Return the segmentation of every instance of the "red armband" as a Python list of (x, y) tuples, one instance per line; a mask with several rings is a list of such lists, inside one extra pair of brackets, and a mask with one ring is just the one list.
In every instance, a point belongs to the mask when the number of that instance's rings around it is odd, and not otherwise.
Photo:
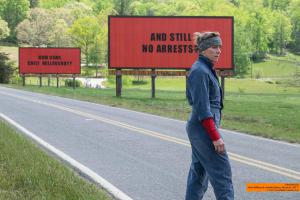
[(207, 118), (201, 121), (201, 123), (205, 129), (209, 136), (212, 141), (215, 141), (221, 138), (215, 126), (215, 124), (213, 118), (209, 117), (211, 118)]

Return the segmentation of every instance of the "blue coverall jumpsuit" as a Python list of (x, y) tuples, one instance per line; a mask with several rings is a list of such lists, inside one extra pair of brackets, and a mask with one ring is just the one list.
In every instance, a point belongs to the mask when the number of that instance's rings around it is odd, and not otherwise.
[(187, 182), (186, 200), (201, 200), (208, 186), (208, 180), (209, 180), (213, 188), (217, 200), (234, 200), (234, 195), (231, 168), (227, 152), (224, 154), (218, 154), (215, 150), (214, 146), (206, 131), (201, 123), (202, 120), (211, 117), (213, 118), (217, 128), (219, 127), (221, 118), (221, 111), (223, 106), (222, 99), (222, 92), (216, 75), (213, 69), (213, 65), (210, 60), (202, 55), (201, 54), (192, 67), (188, 78), (187, 89), (187, 96), (189, 103), (192, 107), (192, 111), (186, 127), (192, 150), (192, 160)]

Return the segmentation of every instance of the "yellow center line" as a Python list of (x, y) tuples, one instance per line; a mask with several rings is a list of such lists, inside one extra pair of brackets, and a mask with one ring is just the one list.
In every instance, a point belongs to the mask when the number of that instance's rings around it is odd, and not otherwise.
[[(189, 147), (191, 147), (190, 142), (186, 140), (159, 133), (154, 131), (148, 130), (130, 125), (125, 123), (110, 119), (78, 110), (55, 104), (53, 104), (29, 98), (11, 94), (0, 92), (2, 94), (39, 104), (44, 105), (72, 113), (91, 119), (106, 123), (133, 131), (142, 134), (161, 139), (167, 141), (175, 143)], [(229, 158), (232, 160), (252, 166), (272, 172), (291, 178), (298, 180), (300, 180), (300, 172), (272, 164), (240, 155), (234, 153), (228, 152)]]
[(282, 167), (272, 164), (257, 160), (247, 157), (243, 156), (233, 153), (229, 153), (231, 156), (241, 159), (251, 162), (255, 163), (269, 167), (280, 170), (284, 171), (298, 175), (300, 175), (300, 172), (298, 172), (294, 170), (292, 170)]

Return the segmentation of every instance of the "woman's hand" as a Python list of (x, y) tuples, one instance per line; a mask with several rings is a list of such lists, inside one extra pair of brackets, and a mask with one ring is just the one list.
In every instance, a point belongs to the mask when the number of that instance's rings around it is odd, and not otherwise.
[(213, 146), (214, 144), (215, 150), (216, 152), (221, 154), (225, 153), (225, 144), (223, 140), (222, 139), (221, 137), (220, 139), (219, 139), (215, 141), (213, 141)]

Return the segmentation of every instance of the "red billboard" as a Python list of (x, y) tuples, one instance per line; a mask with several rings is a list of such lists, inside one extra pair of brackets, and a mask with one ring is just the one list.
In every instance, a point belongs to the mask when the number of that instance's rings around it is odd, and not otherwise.
[(22, 74), (80, 74), (81, 70), (80, 63), (81, 65), (80, 52), (80, 48), (37, 48), (31, 47), (25, 48), (19, 47), (19, 73)]
[(229, 70), (234, 68), (233, 63), (233, 17), (137, 17), (139, 16), (129, 17), (109, 16), (109, 68), (137, 68), (186, 69), (190, 68), (194, 61), (197, 59), (198, 53), (195, 52), (195, 47), (193, 41), (193, 32), (215, 31), (220, 33), (223, 42), (221, 56), (216, 66), (217, 69), (225, 69)]

